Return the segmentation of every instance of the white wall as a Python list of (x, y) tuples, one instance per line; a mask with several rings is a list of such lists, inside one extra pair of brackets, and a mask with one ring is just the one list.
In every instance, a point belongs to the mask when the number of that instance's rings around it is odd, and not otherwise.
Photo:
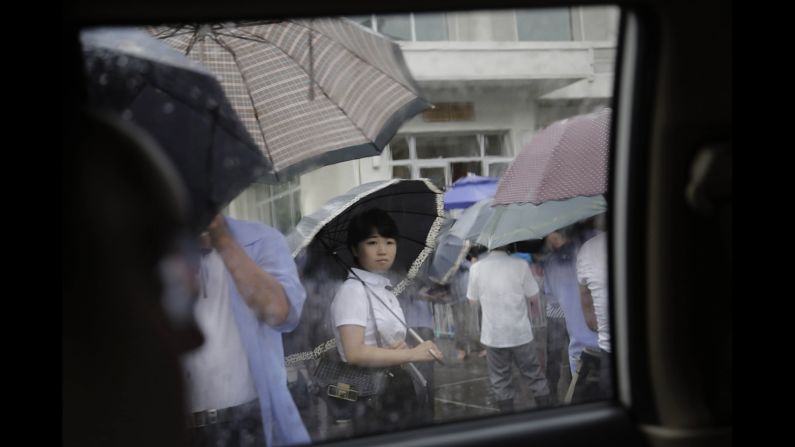
[(424, 94), (433, 102), (474, 102), (475, 121), (431, 123), (424, 122), (420, 115), (407, 122), (398, 133), (452, 132), (465, 131), (474, 132), (496, 130), (508, 130), (515, 154), (519, 150), (522, 136), (528, 131), (532, 132), (535, 127), (535, 102), (537, 95), (535, 89), (529, 86), (500, 87), (488, 86), (477, 87), (472, 85), (466, 86), (462, 84), (459, 88), (424, 88)]
[(467, 81), (583, 78), (593, 73), (591, 45), (580, 42), (459, 42), (443, 41), (441, 42), (402, 42), (401, 46), (406, 61), (415, 79), (420, 82), (427, 81)]
[[(423, 121), (420, 115), (405, 123), (398, 133), (456, 132), (463, 131), (474, 132), (494, 130), (508, 130), (513, 153), (517, 153), (533, 134), (536, 126), (535, 100), (536, 94), (529, 88), (503, 88), (489, 87), (479, 88), (463, 87), (459, 89), (425, 89), (426, 96), (432, 101), (473, 101), (475, 110), (475, 122), (429, 123)], [(316, 170), (301, 177), (302, 214), (311, 214), (329, 199), (345, 192), (360, 183), (391, 178), (391, 169), (386, 151), (382, 156), (341, 163)]]

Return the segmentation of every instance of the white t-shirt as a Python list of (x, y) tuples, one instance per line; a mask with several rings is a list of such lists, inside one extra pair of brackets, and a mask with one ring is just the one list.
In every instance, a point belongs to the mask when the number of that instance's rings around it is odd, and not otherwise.
[(502, 348), (520, 346), (533, 340), (531, 323), (528, 317), (528, 306), (527, 299), (539, 293), (539, 288), (528, 265), (524, 260), (512, 257), (502, 251), (492, 251), (485, 258), (474, 263), (470, 270), (467, 297), (471, 300), (480, 302), (483, 315), (481, 335), (481, 343), (490, 347)]
[(247, 358), (231, 307), (229, 284), (230, 280), (220, 255), (214, 250), (202, 258), (201, 273), (202, 292), (194, 307), (195, 319), (205, 338), (204, 342), (199, 348), (184, 355), (182, 361), (191, 412), (236, 406), (256, 399), (257, 395), (250, 372)]
[(587, 286), (591, 292), (597, 324), (598, 334), (598, 344), (601, 349), (610, 352), (610, 337), (608, 307), (608, 286), (606, 233), (601, 233), (582, 244), (577, 257), (577, 278), (580, 285)]
[[(331, 315), (338, 351), (342, 359), (346, 362), (338, 327), (344, 325), (353, 325), (365, 327), (364, 344), (370, 346), (378, 346), (375, 334), (376, 323), (383, 343), (390, 345), (406, 339), (406, 327), (399, 321), (405, 322), (405, 317), (401, 307), (395, 295), (385, 287), (392, 285), (386, 277), (356, 268), (351, 269), (358, 275), (381, 300), (371, 295), (369, 302), (364, 285), (351, 274), (336, 293), (331, 305)], [(369, 306), (371, 300), (376, 322), (373, 322)], [(396, 319), (392, 312), (397, 315), (401, 320)], [(391, 313), (384, 304), (392, 311)]]

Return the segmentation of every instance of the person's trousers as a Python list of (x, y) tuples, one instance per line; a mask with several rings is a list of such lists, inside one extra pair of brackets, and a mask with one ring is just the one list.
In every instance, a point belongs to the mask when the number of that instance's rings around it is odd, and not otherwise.
[(193, 413), (189, 419), (188, 429), (189, 443), (191, 447), (221, 447), (225, 446), (258, 447), (266, 447), (266, 442), (264, 436), (261, 413), (258, 399), (254, 401), (218, 411), (214, 414), (206, 412)]
[(559, 383), (563, 368), (568, 368), (568, 350), (569, 340), (564, 318), (547, 318), (547, 325), (546, 366), (546, 376), (553, 399), (557, 400)]
[(537, 358), (533, 341), (516, 347), (500, 348), (486, 347), (488, 374), (493, 393), (498, 402), (515, 398), (515, 388), (512, 377), (512, 365), (516, 364), (522, 377), (528, 380), (528, 386), (535, 396), (549, 396), (549, 390), (546, 378)]
[(611, 354), (601, 349), (596, 350), (585, 348), (581, 354), (577, 364), (577, 377), (574, 386), (571, 398), (571, 403), (580, 403), (608, 399), (612, 395)]
[(455, 340), (456, 348), (463, 351), (468, 354), (474, 351), (480, 351), (482, 347), (479, 342), (478, 329), (478, 309), (473, 306), (467, 299), (451, 304), (455, 327)]

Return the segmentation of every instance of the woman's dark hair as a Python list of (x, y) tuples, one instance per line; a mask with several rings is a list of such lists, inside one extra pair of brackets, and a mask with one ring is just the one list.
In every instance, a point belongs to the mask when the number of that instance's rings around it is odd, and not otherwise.
[(373, 208), (355, 215), (348, 224), (347, 245), (351, 249), (377, 232), (380, 236), (397, 240), (399, 236), (397, 225), (390, 215), (384, 210), (377, 208)]

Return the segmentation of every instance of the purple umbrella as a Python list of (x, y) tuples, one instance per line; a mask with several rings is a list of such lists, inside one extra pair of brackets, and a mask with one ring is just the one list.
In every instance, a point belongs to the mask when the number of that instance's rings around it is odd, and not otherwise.
[(553, 123), (538, 133), (513, 161), (500, 180), (494, 199), (494, 204), (532, 203), (537, 205), (550, 200), (562, 200), (579, 196), (595, 196), (606, 192), (607, 182), (608, 144), (611, 115), (611, 110), (606, 108), (590, 114), (580, 115)]
[(497, 183), (498, 179), (493, 177), (484, 177), (470, 174), (461, 178), (454, 182), (450, 190), (444, 194), (444, 209), (467, 208), (479, 201), (486, 198), (494, 197), (497, 187)]

